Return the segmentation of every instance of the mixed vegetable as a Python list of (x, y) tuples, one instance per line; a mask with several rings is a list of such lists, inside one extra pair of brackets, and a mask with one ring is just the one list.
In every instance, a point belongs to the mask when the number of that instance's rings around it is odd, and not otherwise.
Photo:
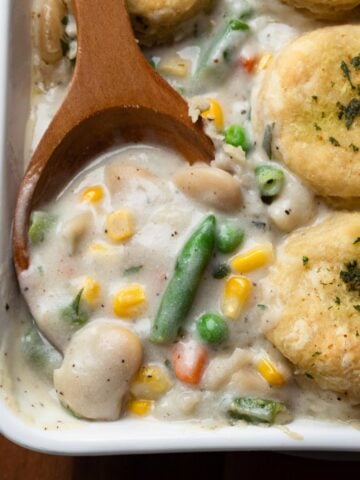
[[(119, 374), (126, 388), (113, 404), (124, 407), (132, 415), (142, 416), (158, 412), (166, 402), (172, 403), (172, 392), (184, 397), (182, 408), (195, 409), (209, 394), (215, 401), (222, 417), (257, 424), (281, 423), (288, 412), (275, 389), (285, 386), (289, 377), (282, 361), (261, 345), (255, 353), (250, 341), (246, 344), (247, 360), (237, 364), (237, 342), (254, 318), (253, 311), (265, 311), (267, 306), (257, 302), (257, 282), (274, 258), (273, 247), (269, 240), (266, 213), (282, 196), (288, 184), (288, 173), (274, 164), (272, 135), (276, 125), (268, 125), (261, 145), (256, 145), (250, 125), (251, 113), (249, 97), (254, 76), (271, 63), (272, 53), (249, 48), (256, 39), (256, 14), (245, 0), (235, 5), (230, 1), (223, 12), (207, 21), (196, 21), (191, 47), (168, 53), (158, 48), (144, 52), (152, 67), (184, 95), (194, 95), (194, 122), (201, 116), (220, 153), (212, 166), (194, 165), (178, 169), (171, 179), (171, 191), (191, 201), (191, 212), (202, 218), (192, 231), (171, 253), (166, 268), (160, 261), (150, 269), (146, 258), (136, 255), (129, 259), (128, 246), (137, 242), (141, 247), (151, 245), (152, 226), (160, 244), (164, 233), (155, 229), (161, 220), (151, 218), (147, 208), (157, 198), (162, 205), (170, 200), (164, 183), (156, 194), (145, 186), (154, 176), (145, 169), (136, 167), (127, 178), (120, 169), (112, 180), (116, 186), (109, 188), (109, 173), (94, 176), (72, 190), (80, 210), (69, 219), (45, 210), (33, 212), (28, 235), (31, 254), (37, 263), (37, 276), (47, 280), (47, 265), (41, 265), (41, 256), (47, 245), (55, 246), (58, 238), (68, 242), (66, 253), (57, 266), (65, 285), (45, 285), (50, 291), (50, 306), (41, 319), (34, 318), (39, 328), (62, 353), (57, 352), (34, 327), (23, 335), (24, 354), (35, 366), (48, 362), (48, 375), (64, 373), (69, 355), (75, 355), (75, 361), (69, 366), (72, 375), (78, 367), (74, 345), (89, 346), (86, 335), (95, 324), (101, 332), (101, 322), (113, 322), (125, 328), (119, 337), (132, 334), (140, 367), (132, 363), (131, 350), (121, 359), (129, 362)], [(46, 29), (53, 28), (52, 45), (40, 41), (39, 48), (44, 75), (50, 75), (50, 85), (56, 84), (59, 65), (71, 72), (76, 60), (76, 24), (71, 8), (56, 7), (58, 0), (44, 0), (47, 6), (40, 17), (40, 36), (44, 41)], [(224, 397), (222, 387), (237, 375), (243, 375), (251, 385), (252, 396), (241, 396), (232, 391), (226, 409), (222, 409)], [(233, 72), (240, 76), (244, 89), (236, 100), (237, 115), (230, 115), (222, 93), (232, 81)], [(96, 382), (99, 386), (98, 398), (108, 387), (110, 399), (113, 379), (108, 371), (101, 372), (101, 362), (112, 357), (105, 353), (114, 338), (104, 340), (104, 353), (99, 355)], [(168, 206), (165, 223), (173, 240), (184, 234), (186, 221), (178, 228), (173, 226), (172, 206)], [(123, 188), (139, 176), (141, 187), (133, 186), (132, 204), (123, 199)], [(250, 215), (244, 214), (249, 198), (245, 190), (252, 184), (257, 208)], [(82, 412), (60, 397), (60, 403), (76, 416), (97, 419), (102, 417)], [(59, 343), (46, 329), (52, 321), (65, 334)], [(84, 271), (74, 271), (72, 259), (82, 256)], [(81, 370), (87, 380), (95, 373), (86, 370), (91, 361), (84, 352), (87, 363)], [(212, 389), (219, 371), (224, 379), (221, 387)], [(100, 276), (111, 272), (111, 282), (102, 282)], [(122, 200), (113, 208), (113, 197), (119, 194)], [(131, 378), (124, 376), (132, 367), (137, 373)], [(261, 156), (254, 155), (261, 146), (263, 151)], [(204, 308), (198, 309), (200, 297)]]
[[(149, 338), (154, 344), (171, 345), (171, 360), (164, 365), (171, 368), (169, 372), (155, 364), (144, 364), (132, 383), (131, 389), (132, 397), (128, 405), (128, 411), (137, 415), (146, 415), (152, 411), (155, 401), (163, 396), (172, 386), (171, 373), (183, 384), (199, 385), (209, 362), (210, 350), (226, 343), (231, 335), (230, 322), (239, 318), (252, 293), (252, 281), (242, 274), (262, 267), (269, 263), (272, 257), (272, 247), (266, 244), (244, 253), (238, 253), (222, 263), (214, 264), (214, 256), (218, 252), (226, 258), (240, 248), (245, 238), (244, 230), (237, 221), (228, 219), (217, 220), (213, 213), (204, 218), (180, 250), (173, 273), (162, 296), (158, 310), (155, 316)], [(224, 279), (222, 301), (218, 312), (205, 312), (194, 320), (195, 330), (189, 336), (189, 314), (207, 269), (212, 269), (214, 279)], [(90, 302), (99, 292), (99, 285), (88, 278), (70, 303), (59, 310), (59, 319), (74, 330), (82, 329), (91, 318)], [(274, 401), (237, 399), (231, 405), (228, 412), (231, 417), (254, 422), (273, 422), (282, 408)], [(42, 339), (34, 327), (23, 336), (24, 354), (37, 366), (46, 364), (50, 373), (61, 364), (61, 355)], [(132, 283), (118, 291), (114, 296), (113, 305), (114, 314), (119, 317), (131, 319), (139, 316), (146, 306), (145, 288), (141, 285)], [(44, 241), (46, 233), (55, 228), (54, 217), (44, 212), (36, 212), (29, 230), (29, 238), (34, 248)], [(263, 359), (256, 367), (260, 375), (272, 385), (281, 385), (285, 381), (283, 377), (269, 361)], [(107, 216), (106, 235), (111, 229), (111, 239), (122, 244), (129, 236), (123, 234), (128, 215), (121, 213), (115, 227)], [(124, 277), (140, 272), (143, 266), (139, 265), (124, 270)], [(90, 194), (89, 204), (99, 201)], [(85, 191), (87, 196), (95, 189), (88, 187)], [(78, 417), (78, 413), (66, 405), (67, 409)], [(34, 230), (39, 241), (34, 241)]]
[(152, 330), (150, 338), (154, 343), (168, 343), (175, 340), (178, 335), (180, 329), (185, 320), (193, 301), (203, 273), (212, 255), (215, 243), (215, 237), (216, 223), (214, 215), (210, 215), (202, 223), (184, 246), (177, 260), (174, 274), (168, 285), (161, 302)]

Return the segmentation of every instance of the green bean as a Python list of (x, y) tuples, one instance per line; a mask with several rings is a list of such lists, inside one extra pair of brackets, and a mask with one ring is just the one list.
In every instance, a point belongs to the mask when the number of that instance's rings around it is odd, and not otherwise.
[(196, 329), (199, 336), (201, 340), (207, 343), (212, 344), (219, 344), (226, 340), (229, 334), (229, 330), (228, 326), (226, 322), (223, 318), (216, 314), (210, 313), (205, 313), (197, 320)]
[(180, 329), (185, 321), (194, 299), (204, 271), (211, 258), (214, 249), (215, 239), (216, 221), (214, 215), (209, 215), (199, 226), (185, 244), (178, 257), (173, 275), (163, 295), (150, 335), (150, 340), (155, 343), (165, 344), (174, 341), (177, 337)]
[(231, 221), (227, 220), (220, 224), (217, 230), (216, 235), (216, 246), (219, 251), (226, 254), (232, 252), (242, 244), (245, 235), (243, 230), (235, 223)]
[(250, 148), (250, 143), (247, 136), (246, 130), (241, 126), (237, 124), (230, 125), (225, 131), (225, 141), (226, 143), (236, 147), (241, 147), (246, 153)]
[(35, 325), (31, 325), (24, 333), (21, 339), (22, 353), (29, 364), (43, 374), (50, 382), (52, 379), (53, 370), (60, 367), (62, 358), (59, 352), (46, 341), (39, 333)]
[(28, 234), (29, 235), (29, 239), (32, 245), (36, 245), (44, 241), (46, 234), (53, 228), (56, 223), (56, 216), (40, 211), (34, 211), (31, 216), (31, 223)]
[(203, 79), (207, 81), (212, 80), (218, 81), (222, 79), (225, 74), (229, 72), (229, 65), (233, 64), (234, 54), (246, 38), (250, 30), (247, 24), (235, 17), (226, 17), (211, 37), (210, 42), (202, 49), (195, 75), (196, 82), (193, 85), (200, 86)]
[(273, 424), (275, 421), (278, 414), (286, 410), (286, 409), (283, 403), (273, 400), (258, 398), (244, 397), (234, 399), (228, 409), (229, 416), (234, 419), (246, 421), (250, 423), (262, 423)]
[(260, 194), (263, 197), (269, 198), (277, 196), (281, 191), (283, 187), (284, 183), (284, 172), (279, 169), (269, 165), (259, 165), (255, 170), (256, 179)]
[(67, 306), (63, 308), (61, 312), (61, 316), (64, 321), (72, 326), (79, 327), (83, 326), (87, 322), (89, 317), (86, 311), (82, 310), (80, 305), (81, 301), (81, 297), (84, 289), (81, 289), (72, 302)]

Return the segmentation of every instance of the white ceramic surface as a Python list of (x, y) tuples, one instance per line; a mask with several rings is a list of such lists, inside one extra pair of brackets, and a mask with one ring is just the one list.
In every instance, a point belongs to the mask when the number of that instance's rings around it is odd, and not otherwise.
[[(0, 432), (17, 443), (35, 450), (59, 454), (101, 454), (214, 450), (290, 450), (307, 451), (311, 450), (360, 451), (360, 431), (348, 425), (335, 424), (305, 420), (298, 420), (289, 426), (290, 430), (302, 436), (303, 439), (294, 439), (280, 428), (242, 427), (230, 427), (215, 429), (207, 429), (188, 423), (163, 423), (150, 420), (123, 420), (111, 423), (89, 423), (85, 422), (75, 429), (45, 431), (31, 427), (15, 416), (5, 405), (0, 402)], [(24, 129), (28, 111), (30, 63), (29, 49), (30, 45), (29, 27), (30, 19), (29, 10), (31, 2), (27, 0), (0, 0), (0, 159), (1, 171), (0, 184), (1, 192), (0, 213), (0, 265), (9, 265), (11, 261), (10, 236), (11, 217), (13, 212), (16, 190), (23, 168)], [(1, 300), (5, 299), (5, 292), (14, 288), (14, 281), (9, 285), (0, 281), (0, 292)], [(1, 316), (2, 307), (0, 303), (0, 340), (7, 320)]]

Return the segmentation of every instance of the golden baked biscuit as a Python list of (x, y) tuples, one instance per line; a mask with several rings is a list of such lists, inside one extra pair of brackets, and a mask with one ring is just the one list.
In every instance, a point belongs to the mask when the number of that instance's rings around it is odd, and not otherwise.
[(171, 41), (174, 37), (183, 23), (203, 11), (209, 10), (214, 0), (127, 0), (128, 9), (138, 38), (142, 44), (149, 45)]
[(296, 366), (296, 372), (307, 376), (322, 388), (346, 394), (360, 400), (360, 213), (341, 213), (334, 214), (319, 225), (301, 230), (289, 237), (267, 279), (269, 305), (279, 305), (275, 315), (277, 323), (271, 325), (265, 336), (277, 347), (280, 352)]
[(275, 59), (263, 78), (253, 115), (255, 132), (260, 136), (267, 132), (271, 137), (271, 149), (274, 158), (281, 160), (294, 172), (312, 186), (316, 193), (328, 197), (336, 197), (354, 202), (354, 198), (360, 197), (360, 25), (345, 25), (319, 29), (299, 37), (286, 46)]
[(281, 0), (285, 3), (294, 7), (308, 10), (315, 18), (322, 19), (336, 19), (348, 13), (355, 8), (360, 5), (360, 0)]

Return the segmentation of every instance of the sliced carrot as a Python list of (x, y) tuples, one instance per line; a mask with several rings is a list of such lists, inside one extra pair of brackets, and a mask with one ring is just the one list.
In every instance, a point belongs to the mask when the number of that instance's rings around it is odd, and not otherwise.
[(258, 59), (256, 58), (258, 57), (251, 57), (245, 58), (247, 57), (241, 57), (240, 59), (240, 63), (242, 67), (246, 70), (246, 72), (250, 74), (253, 73), (254, 69)]
[(199, 384), (208, 356), (206, 348), (193, 340), (184, 342), (179, 342), (175, 347), (172, 356), (172, 366), (177, 378), (183, 382), (194, 385)]

